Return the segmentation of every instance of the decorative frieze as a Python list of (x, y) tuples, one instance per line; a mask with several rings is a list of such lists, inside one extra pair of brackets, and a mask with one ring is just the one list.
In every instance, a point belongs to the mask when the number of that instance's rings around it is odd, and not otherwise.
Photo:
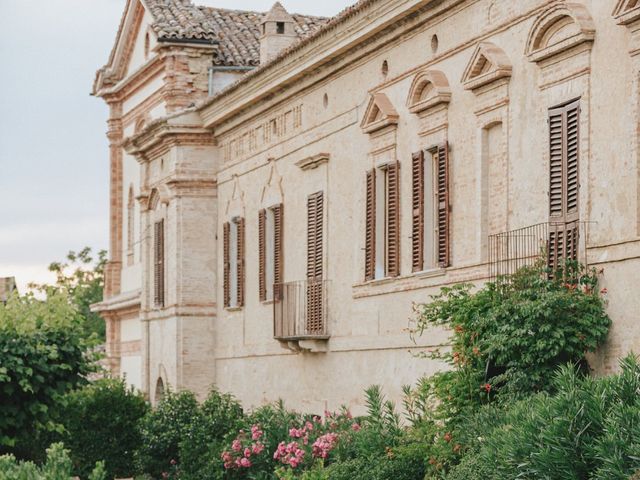
[(268, 119), (252, 125), (237, 134), (221, 139), (220, 144), (223, 154), (224, 161), (228, 162), (232, 160), (241, 160), (262, 149), (267, 148), (276, 143), (291, 137), (294, 133), (299, 132), (302, 128), (302, 117), (303, 105), (299, 104), (270, 117)]

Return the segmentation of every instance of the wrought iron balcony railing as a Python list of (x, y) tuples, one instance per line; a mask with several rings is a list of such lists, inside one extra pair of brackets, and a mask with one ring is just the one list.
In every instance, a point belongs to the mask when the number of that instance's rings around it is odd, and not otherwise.
[(329, 338), (328, 324), (327, 291), (328, 280), (304, 280), (279, 284), (275, 285), (274, 318), (274, 338), (281, 340), (321, 340)]
[(556, 268), (565, 260), (578, 260), (586, 266), (587, 262), (586, 251), (586, 242), (588, 230), (588, 222), (572, 221), (574, 222), (556, 222), (542, 223), (489, 236), (489, 274), (491, 279), (515, 273), (519, 268), (535, 264), (540, 258), (544, 258), (549, 267)]

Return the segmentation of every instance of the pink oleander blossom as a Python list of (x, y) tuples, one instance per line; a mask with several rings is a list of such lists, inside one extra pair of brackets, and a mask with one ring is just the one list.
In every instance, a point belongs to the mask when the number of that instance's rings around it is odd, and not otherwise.
[(338, 440), (338, 435), (335, 433), (328, 433), (321, 436), (313, 443), (312, 448), (312, 454), (314, 458), (319, 458), (326, 459), (335, 446)]

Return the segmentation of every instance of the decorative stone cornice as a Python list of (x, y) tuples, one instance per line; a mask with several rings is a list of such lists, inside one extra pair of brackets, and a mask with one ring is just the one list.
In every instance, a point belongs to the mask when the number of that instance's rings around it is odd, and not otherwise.
[(391, 102), (384, 93), (379, 92), (372, 95), (364, 115), (361, 126), (364, 132), (370, 134), (389, 126), (394, 126), (398, 124), (399, 115)]
[(618, 1), (612, 13), (612, 15), (619, 25), (628, 25), (635, 22), (640, 19), (640, 3), (636, 0), (618, 0)]
[(410, 88), (407, 103), (410, 112), (416, 114), (423, 112), (437, 106), (450, 103), (451, 97), (451, 91), (448, 80), (444, 73), (438, 70), (427, 70), (417, 74), (414, 79)]
[(511, 77), (512, 71), (512, 66), (507, 56), (502, 49), (490, 42), (481, 42), (477, 46), (466, 68), (462, 78), (462, 82), (465, 89), (475, 91), (481, 87), (495, 82), (501, 79), (507, 79)]
[(555, 2), (537, 18), (532, 27), (528, 36), (526, 50), (526, 54), (532, 62), (539, 62), (559, 54), (582, 44), (591, 44), (595, 37), (595, 24), (587, 8), (583, 5), (576, 3)]
[(310, 157), (305, 158), (297, 162), (296, 161), (296, 166), (303, 170), (309, 170), (314, 169), (324, 164), (328, 163), (330, 158), (330, 154), (326, 153), (319, 153), (321, 154), (314, 155)]

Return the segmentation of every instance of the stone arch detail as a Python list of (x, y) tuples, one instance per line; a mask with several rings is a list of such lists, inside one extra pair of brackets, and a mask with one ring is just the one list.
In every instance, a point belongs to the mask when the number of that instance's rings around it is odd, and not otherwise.
[(261, 200), (261, 205), (265, 207), (282, 204), (284, 196), (282, 186), (282, 178), (277, 170), (275, 159), (269, 159), (270, 165), (269, 177), (262, 191)]
[(526, 46), (526, 54), (532, 62), (538, 62), (584, 43), (592, 43), (595, 37), (595, 25), (589, 12), (585, 6), (577, 3), (556, 2), (541, 14), (534, 23), (529, 33)]
[(512, 71), (512, 65), (506, 53), (498, 46), (490, 42), (481, 42), (476, 47), (470, 61), (465, 70), (462, 78), (462, 82), (465, 89), (469, 90), (473, 90), (503, 78), (507, 78), (511, 77)]
[(147, 210), (151, 211), (156, 209), (159, 204), (169, 204), (170, 193), (168, 187), (165, 185), (160, 185), (159, 187), (153, 188), (148, 198), (147, 206)]
[(437, 105), (450, 102), (451, 96), (451, 91), (448, 80), (445, 74), (438, 70), (427, 70), (417, 74), (414, 78), (410, 88), (407, 100), (407, 106), (411, 113), (419, 113)]

